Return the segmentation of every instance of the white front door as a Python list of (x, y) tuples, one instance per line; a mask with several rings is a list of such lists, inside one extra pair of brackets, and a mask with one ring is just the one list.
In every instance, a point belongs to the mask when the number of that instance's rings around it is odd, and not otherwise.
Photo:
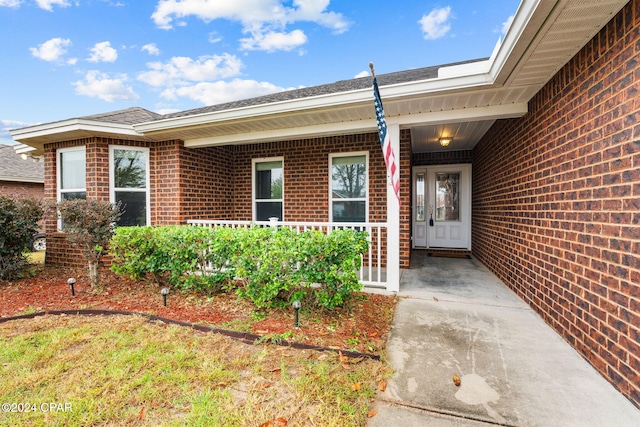
[(413, 203), (413, 247), (459, 249), (471, 250), (471, 165), (467, 164), (427, 167), (415, 167), (413, 171), (414, 196)]

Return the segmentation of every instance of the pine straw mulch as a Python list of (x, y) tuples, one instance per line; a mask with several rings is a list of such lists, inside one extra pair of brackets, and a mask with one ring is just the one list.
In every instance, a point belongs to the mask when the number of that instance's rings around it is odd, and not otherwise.
[[(88, 279), (83, 269), (35, 268), (35, 276), (11, 282), (0, 282), (0, 317), (8, 317), (38, 312), (64, 310), (114, 310), (153, 315), (174, 320), (221, 329), (256, 334), (274, 342), (281, 340), (362, 353), (380, 355), (384, 347), (391, 325), (397, 300), (395, 296), (363, 292), (356, 295), (343, 307), (330, 311), (305, 306), (300, 311), (300, 328), (295, 330), (293, 308), (259, 310), (249, 301), (241, 299), (232, 292), (210, 295), (189, 293), (172, 290), (167, 299), (167, 307), (164, 306), (159, 286), (141, 281), (135, 281), (108, 271), (101, 271), (102, 292), (96, 292), (90, 288)], [(67, 282), (69, 277), (76, 277), (75, 296), (71, 295), (70, 287)]]

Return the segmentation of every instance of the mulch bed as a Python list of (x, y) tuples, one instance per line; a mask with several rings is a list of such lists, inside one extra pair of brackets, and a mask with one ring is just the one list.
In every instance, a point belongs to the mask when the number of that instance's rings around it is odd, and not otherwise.
[[(26, 278), (11, 282), (0, 282), (0, 317), (8, 317), (37, 312), (64, 310), (118, 310), (153, 315), (174, 320), (221, 329), (243, 332), (269, 337), (276, 341), (285, 333), (285, 340), (311, 345), (379, 355), (384, 347), (397, 301), (394, 296), (365, 293), (358, 293), (346, 306), (330, 311), (323, 310), (313, 307), (303, 307), (300, 311), (300, 327), (296, 330), (294, 326), (294, 311), (290, 308), (257, 310), (251, 302), (238, 298), (233, 292), (210, 295), (189, 293), (172, 290), (167, 299), (167, 307), (164, 306), (159, 286), (142, 281), (137, 281), (105, 271), (101, 273), (102, 292), (98, 293), (90, 288), (88, 279), (82, 269), (47, 268), (38, 269), (34, 277)], [(76, 278), (75, 296), (71, 295), (70, 285), (66, 282), (70, 276)]]

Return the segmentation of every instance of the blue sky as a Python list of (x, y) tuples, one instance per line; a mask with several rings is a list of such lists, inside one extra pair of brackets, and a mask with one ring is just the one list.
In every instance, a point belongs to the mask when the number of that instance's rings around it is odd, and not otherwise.
[(0, 142), (10, 142), (9, 129), (138, 106), (160, 113), (166, 113), (356, 77), (368, 72), (368, 62), (373, 61), (378, 74), (489, 56), (518, 8), (519, 0), (466, 1), (460, 0), (429, 1), (333, 0), (0, 0), (0, 55), (4, 60), (0, 70)]

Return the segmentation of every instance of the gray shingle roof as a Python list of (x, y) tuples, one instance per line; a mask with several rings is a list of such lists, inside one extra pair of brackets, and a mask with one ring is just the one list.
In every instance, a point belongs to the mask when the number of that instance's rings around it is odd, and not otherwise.
[[(207, 113), (292, 100), (337, 93), (369, 88), (372, 83), (371, 76), (339, 81), (333, 83), (279, 92), (263, 96), (203, 107), (162, 115), (138, 107), (81, 117), (83, 119), (122, 124), (135, 124), (171, 118), (184, 117)], [(439, 68), (443, 67), (486, 60), (488, 58), (483, 58), (474, 60), (421, 68), (377, 75), (379, 86), (432, 79), (437, 77)]]
[[(372, 84), (372, 77), (363, 77), (354, 79), (338, 81), (333, 83), (280, 92), (264, 96), (241, 100), (173, 113), (165, 115), (163, 118), (168, 118), (183, 117), (200, 114), (278, 102), (305, 98), (369, 88)], [(378, 83), (381, 86), (431, 79), (436, 78), (438, 74), (438, 69), (443, 67), (486, 60), (488, 58), (483, 58), (475, 60), (421, 68), (377, 75)]]
[(83, 119), (113, 123), (128, 124), (135, 124), (157, 120), (163, 118), (163, 116), (140, 107), (134, 107), (126, 109), (80, 117)]
[(0, 144), (0, 180), (15, 181), (32, 181), (44, 182), (44, 162), (40, 161), (36, 162), (28, 159), (24, 160), (17, 154), (12, 146)]

